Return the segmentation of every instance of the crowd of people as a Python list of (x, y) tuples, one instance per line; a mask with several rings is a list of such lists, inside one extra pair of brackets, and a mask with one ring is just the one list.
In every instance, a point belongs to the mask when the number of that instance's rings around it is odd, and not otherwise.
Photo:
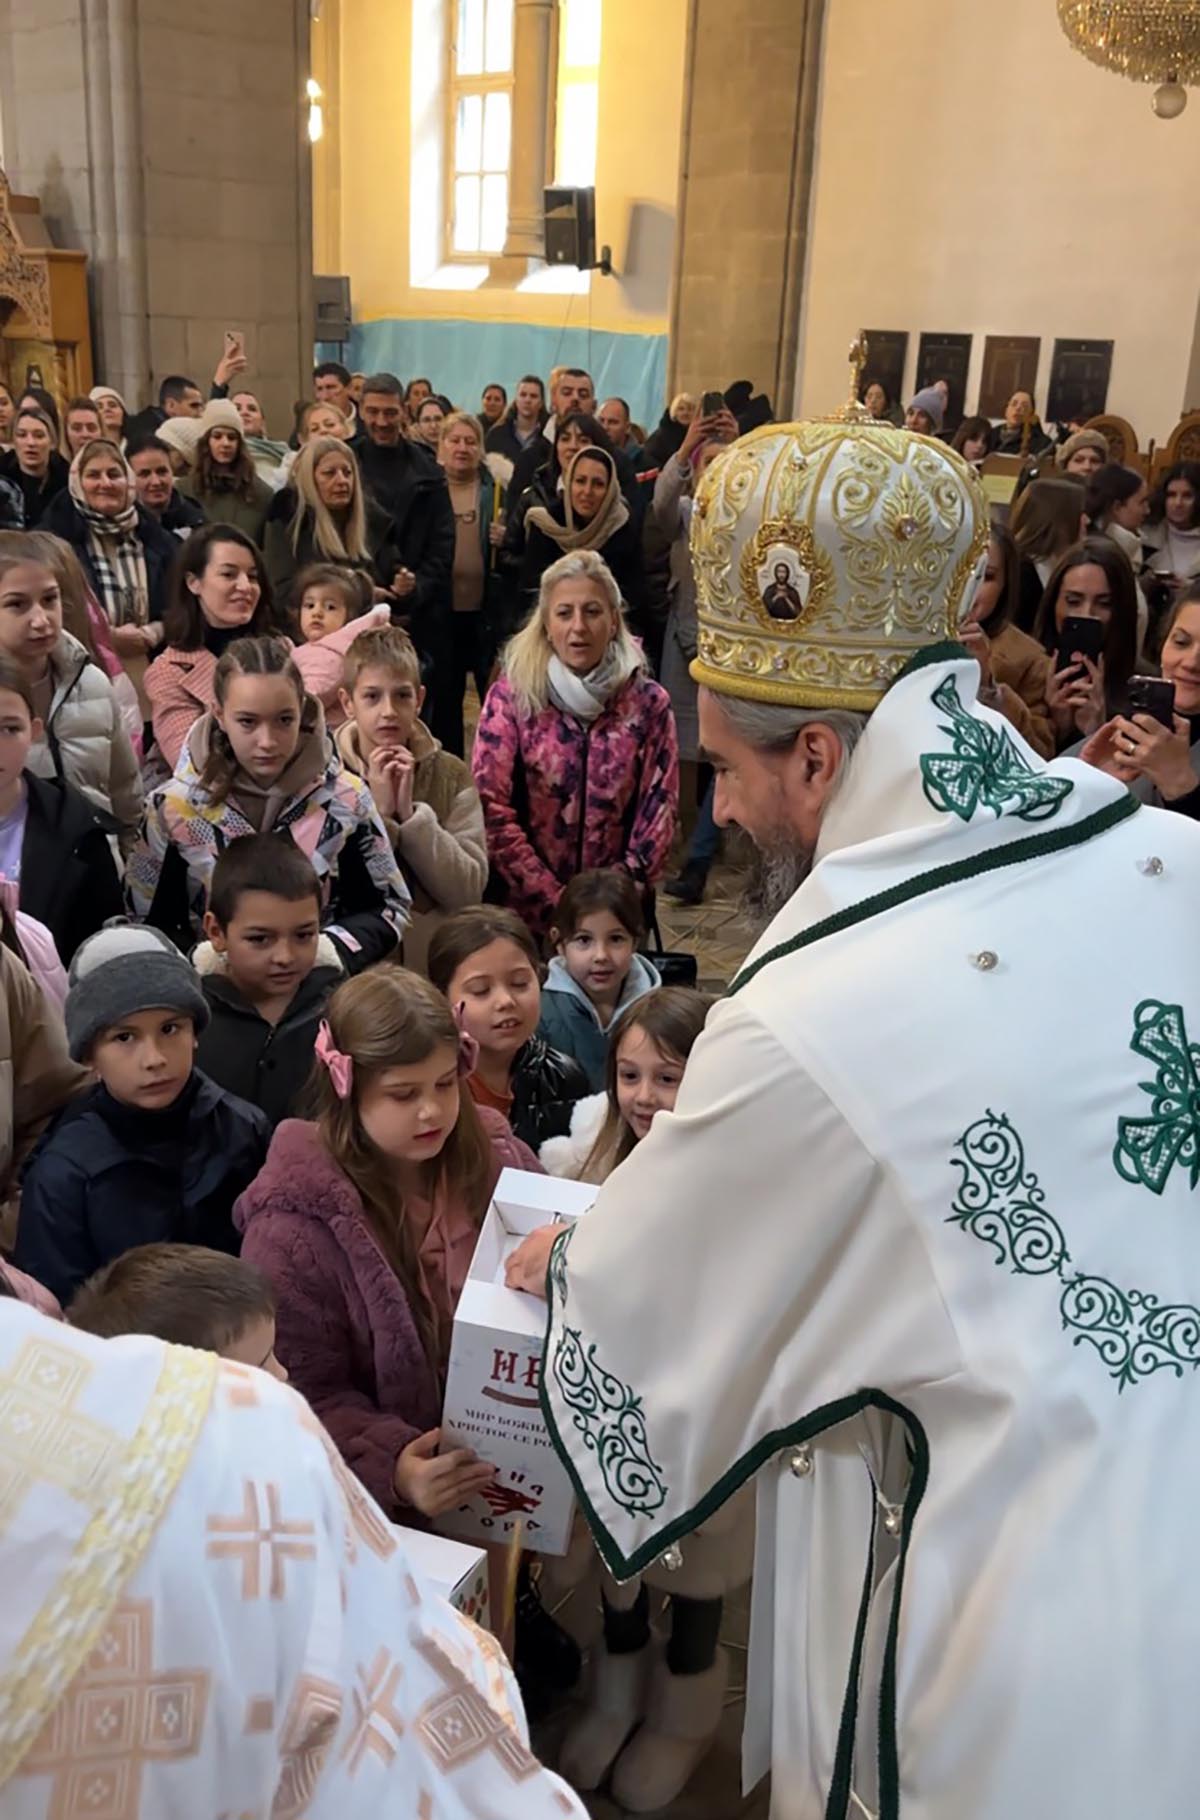
[[(745, 385), (704, 403), (680, 394), (649, 430), (575, 367), (486, 387), (474, 411), (418, 380), (321, 363), (286, 435), (272, 434), (231, 345), (209, 389), (174, 375), (136, 416), (110, 386), (59, 406), (43, 391), (0, 395), (0, 1041), (8, 1084), (0, 1114), (0, 1288), (94, 1333), (150, 1332), (287, 1376), (321, 1418), (342, 1459), (394, 1522), (426, 1527), (490, 1482), (493, 1468), (467, 1448), (440, 1449), (440, 1409), (454, 1315), (483, 1213), (505, 1165), (603, 1182), (673, 1105), (710, 1001), (663, 978), (646, 943), (657, 889), (698, 902), (720, 838), (696, 715), (697, 606), (688, 542), (694, 494), (709, 464), (762, 413)], [(967, 418), (953, 442), (968, 464), (1009, 443), (1046, 459), (992, 535), (962, 642), (980, 666), (980, 693), (1043, 758), (1074, 754), (1147, 801), (1200, 818), (1200, 466), (1171, 467), (1153, 492), (1085, 429), (1053, 449), (1018, 393), (1001, 429)], [(750, 1572), (741, 1543), (724, 1539), (717, 1588), (677, 1602), (660, 1690), (631, 1746), (627, 1688), (611, 1716), (620, 1663), (650, 1640), (645, 1590), (603, 1601), (608, 1677), (565, 1742), (563, 1773), (586, 1790), (612, 1772), (621, 1801), (643, 1812), (673, 1799), (716, 1734), (727, 1682), (717, 1645), (722, 1595)], [(517, 1603), (515, 1670), (534, 1711), (577, 1678), (579, 1652), (543, 1607), (527, 1563)], [(906, 427), (936, 437), (946, 402), (934, 386), (910, 402)], [(471, 684), (480, 705), (472, 739), (463, 713)], [(865, 403), (883, 421), (890, 401), (875, 384)]]

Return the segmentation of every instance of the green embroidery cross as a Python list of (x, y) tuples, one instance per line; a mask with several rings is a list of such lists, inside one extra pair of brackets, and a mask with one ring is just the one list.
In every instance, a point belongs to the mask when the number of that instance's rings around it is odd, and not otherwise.
[(1185, 1367), (1200, 1367), (1200, 1308), (1188, 1303), (1162, 1303), (1153, 1292), (1121, 1288), (1106, 1277), (1073, 1270), (1062, 1227), (1044, 1206), (1045, 1196), (1035, 1173), (1027, 1168), (1022, 1141), (1006, 1117), (988, 1112), (963, 1132), (950, 1163), (962, 1176), (947, 1220), (993, 1248), (997, 1266), (1008, 1265), (1013, 1274), (1054, 1278), (1060, 1285), (1059, 1310), (1063, 1328), (1072, 1333), (1074, 1345), (1091, 1344), (1121, 1390), (1165, 1368), (1182, 1377)]
[(931, 698), (937, 708), (950, 717), (950, 723), (939, 728), (953, 740), (953, 754), (925, 754), (919, 759), (927, 799), (937, 809), (969, 821), (981, 805), (999, 817), (1007, 812), (1027, 822), (1043, 821), (1056, 814), (1063, 800), (1074, 788), (1072, 781), (1036, 772), (1022, 755), (1007, 732), (971, 715), (962, 705), (953, 674), (941, 681)]
[(1131, 1049), (1157, 1066), (1156, 1080), (1138, 1084), (1152, 1098), (1148, 1117), (1120, 1117), (1112, 1161), (1124, 1181), (1142, 1184), (1161, 1196), (1176, 1163), (1188, 1170), (1192, 1191), (1200, 1182), (1200, 1047), (1189, 1043), (1182, 1007), (1146, 999), (1135, 1008)]

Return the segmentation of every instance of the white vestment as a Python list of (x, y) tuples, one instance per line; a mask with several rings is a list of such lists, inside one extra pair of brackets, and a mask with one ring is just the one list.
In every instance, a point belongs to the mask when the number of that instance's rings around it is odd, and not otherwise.
[(1001, 718), (976, 704), (977, 668), (958, 647), (939, 647), (909, 665), (875, 713), (823, 827), (816, 868), (766, 934), (693, 1050), (674, 1115), (662, 1115), (551, 1257), (543, 1404), (609, 1568), (620, 1578), (641, 1569), (757, 1473), (759, 1525), (746, 1744), (748, 1780), (772, 1766), (775, 1820), (868, 1814), (913, 1820), (1110, 1820), (1196, 1812), (1195, 1674), (1200, 1598), (1191, 1570), (1200, 1441), (1200, 968), (1200, 830), (1186, 818), (1140, 807), (1106, 775), (1069, 759), (1045, 766)]
[(498, 1645), (421, 1585), (406, 1561), (404, 1540), (353, 1478), (302, 1399), (262, 1372), (140, 1337), (99, 1342), (6, 1299), (0, 1303), (0, 1806), (4, 1820), (428, 1820), (584, 1820), (578, 1800), (531, 1757), (518, 1695)]

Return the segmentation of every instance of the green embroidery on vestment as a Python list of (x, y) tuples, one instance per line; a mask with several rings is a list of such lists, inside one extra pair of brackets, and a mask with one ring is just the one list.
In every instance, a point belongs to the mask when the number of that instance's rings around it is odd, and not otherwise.
[(935, 706), (950, 717), (950, 723), (939, 728), (953, 740), (953, 754), (924, 754), (919, 758), (926, 798), (935, 808), (969, 821), (980, 806), (992, 810), (997, 818), (1007, 813), (1027, 822), (1044, 821), (1056, 814), (1063, 800), (1075, 788), (1072, 781), (1035, 771), (1022, 755), (1007, 732), (971, 715), (962, 705), (953, 674), (941, 681), (931, 698)]
[(1118, 1122), (1118, 1136), (1113, 1155), (1114, 1166), (1125, 1181), (1142, 1184), (1161, 1196), (1176, 1163), (1182, 1165), (1190, 1174), (1190, 1186), (1194, 1191), (1200, 1181), (1200, 1047), (1189, 1043), (1182, 1007), (1146, 999), (1135, 1008), (1131, 1049), (1157, 1066), (1156, 1080), (1138, 1084), (1152, 1098), (1148, 1117), (1121, 1117)]
[(572, 1223), (556, 1240), (552, 1247), (548, 1271), (551, 1289), (560, 1307), (566, 1307), (568, 1296), (566, 1265), (566, 1251), (576, 1228)]
[(613, 1501), (630, 1515), (651, 1515), (665, 1503), (666, 1489), (660, 1469), (649, 1452), (642, 1403), (632, 1390), (596, 1362), (594, 1344), (584, 1347), (578, 1329), (562, 1328), (551, 1367), (562, 1399), (588, 1449), (596, 1454), (606, 1488)]
[(1064, 1328), (1072, 1333), (1075, 1346), (1085, 1342), (1093, 1346), (1121, 1390), (1165, 1368), (1182, 1377), (1184, 1368), (1200, 1366), (1200, 1308), (1189, 1303), (1161, 1304), (1157, 1296), (1144, 1290), (1122, 1289), (1103, 1276), (1073, 1270), (1064, 1231), (1045, 1206), (1045, 1196), (1035, 1173), (1027, 1168), (1022, 1142), (1006, 1117), (988, 1113), (969, 1127), (957, 1143), (951, 1165), (962, 1173), (949, 1221), (994, 1248), (997, 1266), (1008, 1265), (1014, 1274), (1057, 1278), (1060, 1284), (1059, 1309)]

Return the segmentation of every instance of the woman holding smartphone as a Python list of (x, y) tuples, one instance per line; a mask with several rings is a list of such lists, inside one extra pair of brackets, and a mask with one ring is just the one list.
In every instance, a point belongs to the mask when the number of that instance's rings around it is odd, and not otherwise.
[(1162, 679), (1133, 677), (1130, 684), (1130, 714), (1111, 717), (1084, 745), (1080, 757), (1126, 782), (1133, 793), (1150, 804), (1200, 819), (1200, 583), (1192, 583), (1170, 610), (1161, 657)]
[(1034, 634), (1056, 663), (1047, 680), (1046, 699), (1060, 751), (1070, 750), (1099, 730), (1106, 720), (1128, 709), (1128, 686), (1137, 658), (1137, 594), (1132, 568), (1123, 553), (1106, 537), (1088, 537), (1065, 553), (1051, 572), (1038, 612)]

